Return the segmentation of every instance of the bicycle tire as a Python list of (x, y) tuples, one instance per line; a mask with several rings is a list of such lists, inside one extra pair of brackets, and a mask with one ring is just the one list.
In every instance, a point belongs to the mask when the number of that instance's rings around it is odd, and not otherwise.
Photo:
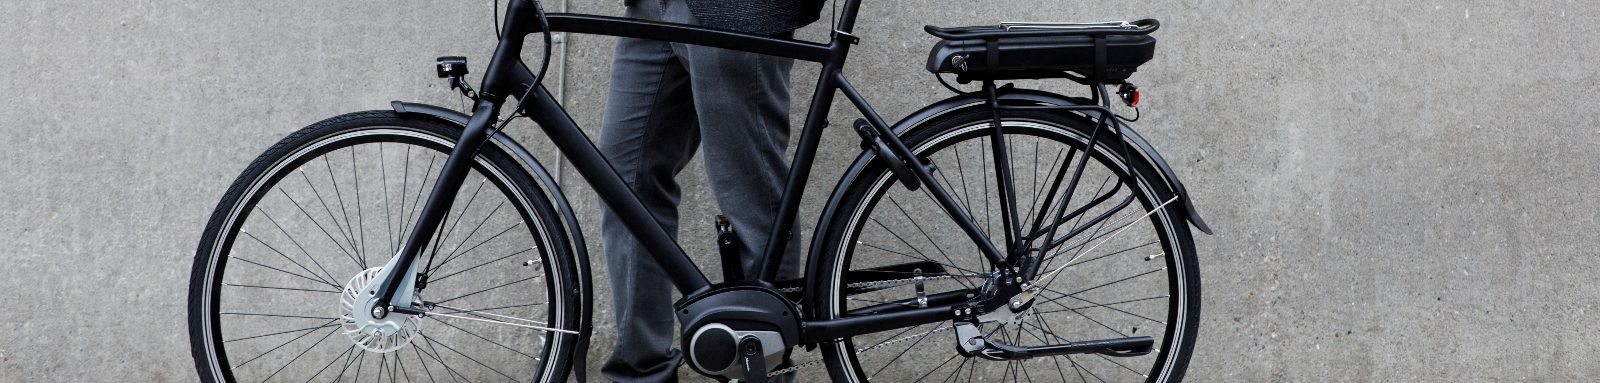
[[(382, 352), (371, 351), (360, 347), (359, 341), (349, 341), (334, 336), (344, 326), (335, 326), (323, 336), (322, 326), (237, 365), (230, 363), (228, 343), (271, 338), (281, 336), (269, 333), (260, 338), (232, 336), (231, 340), (224, 336), (223, 314), (247, 314), (236, 312), (221, 312), (227, 295), (237, 295), (242, 298), (229, 301), (229, 305), (246, 305), (235, 301), (296, 301), (296, 293), (321, 293), (313, 290), (324, 290), (320, 285), (313, 288), (295, 287), (286, 289), (263, 285), (242, 289), (238, 283), (227, 285), (236, 288), (224, 291), (224, 279), (233, 276), (254, 276), (259, 274), (242, 271), (228, 275), (229, 261), (241, 256), (235, 246), (242, 243), (259, 242), (272, 252), (304, 269), (293, 269), (287, 264), (279, 264), (278, 271), (298, 275), (298, 279), (279, 275), (280, 278), (340, 282), (351, 273), (335, 274), (317, 263), (321, 274), (291, 258), (290, 253), (317, 262), (316, 256), (303, 245), (309, 245), (315, 251), (317, 244), (301, 243), (289, 232), (304, 230), (306, 225), (282, 225), (258, 206), (276, 189), (286, 200), (295, 201), (290, 193), (277, 187), (289, 182), (296, 169), (306, 178), (306, 185), (316, 193), (316, 185), (302, 166), (326, 165), (329, 184), (333, 185), (335, 194), (349, 191), (340, 191), (338, 178), (347, 176), (331, 166), (345, 151), (349, 152), (350, 170), (345, 185), (355, 182), (354, 194), (339, 194), (338, 213), (326, 207), (326, 220), (320, 221), (304, 209), (306, 221), (314, 224), (341, 250), (360, 248), (361, 262), (369, 257), (367, 233), (375, 236), (387, 229), (391, 234), (386, 241), (390, 251), (398, 247), (393, 242), (411, 228), (404, 219), (397, 226), (387, 221), (384, 229), (373, 229), (364, 217), (358, 225), (349, 219), (362, 213), (361, 206), (375, 203), (361, 201), (360, 181), (372, 182), (372, 174), (358, 170), (357, 154), (365, 151), (367, 156), (371, 154), (371, 145), (376, 143), (379, 167), (387, 165), (392, 154), (405, 145), (405, 170), (409, 173), (414, 167), (411, 162), (413, 150), (418, 149), (431, 159), (441, 159), (448, 155), (461, 133), (461, 126), (436, 120), (401, 115), (390, 111), (371, 111), (342, 115), (313, 124), (289, 135), (257, 157), (234, 182), (213, 212), (198, 247), (191, 276), (188, 317), (191, 348), (201, 381), (224, 381), (249, 380), (235, 375), (243, 364), (256, 360), (282, 359), (283, 355), (271, 355), (274, 351), (287, 348), (294, 352), (308, 335), (322, 335), (320, 339), (266, 377), (282, 380), (289, 375), (297, 375), (293, 380), (301, 381), (298, 375), (310, 373), (321, 364), (294, 364), (313, 350), (319, 350), (327, 339), (335, 339), (335, 348), (322, 354), (336, 355), (307, 379), (344, 379), (353, 364), (355, 380), (361, 380), (368, 354), (381, 361), (375, 370), (367, 375), (382, 379), (386, 373), (392, 381), (399, 373), (420, 380), (425, 373), (429, 378), (436, 374), (453, 379), (490, 376), (485, 370), (512, 376), (497, 369), (462, 351), (472, 352), (479, 350), (458, 344), (454, 347), (444, 343), (436, 343), (434, 338), (471, 339), (465, 335), (451, 333), (450, 328), (473, 335), (482, 340), (534, 359), (539, 363), (525, 363), (533, 369), (526, 377), (513, 380), (562, 381), (569, 374), (579, 340), (577, 335), (520, 328), (509, 330), (483, 330), (484, 336), (467, 329), (473, 326), (489, 326), (472, 320), (428, 315), (434, 321), (414, 320), (432, 325), (416, 330), (415, 344), (401, 344), (398, 349)], [(513, 225), (501, 233), (477, 243), (477, 229), (466, 235), (450, 249), (451, 253), (436, 268), (427, 270), (435, 277), (425, 292), (450, 292), (454, 288), (476, 289), (483, 284), (494, 284), (504, 279), (519, 278), (530, 273), (534, 275), (494, 289), (512, 286), (511, 290), (475, 292), (472, 297), (455, 297), (459, 305), (483, 302), (516, 301), (541, 290), (546, 302), (523, 304), (519, 307), (499, 307), (450, 310), (450, 314), (481, 319), (497, 319), (510, 324), (513, 314), (541, 306), (546, 307), (542, 322), (551, 328), (578, 329), (581, 311), (588, 305), (579, 301), (579, 286), (587, 276), (578, 274), (571, 248), (554, 207), (535, 181), (512, 157), (493, 145), (485, 145), (475, 157), (469, 177), (478, 176), (477, 191), (473, 196), (488, 201), (497, 190), (504, 199), (500, 205), (483, 216), (480, 228), (493, 219), (502, 206), (509, 204), (516, 213), (497, 217)], [(403, 182), (399, 209), (402, 216), (417, 213), (416, 208), (425, 197), (423, 185), (432, 180), (427, 169), (432, 167), (431, 161), (414, 187)], [(243, 229), (248, 224), (270, 228), (275, 225), (290, 242), (276, 242), (280, 247), (268, 246), (269, 237), (266, 241)], [(532, 244), (530, 248), (464, 269), (469, 262), (473, 263), (488, 251)], [(462, 226), (459, 230), (469, 229), (460, 221), (467, 221), (473, 205), (470, 201), (453, 207), (462, 220), (452, 214), (440, 228), (440, 235), (445, 235), (445, 226), (453, 221)], [(524, 351), (504, 345), (515, 339), (532, 339), (535, 332), (541, 341), (537, 351)], [(273, 274), (266, 262), (237, 258), (244, 261), (234, 266), (244, 267), (246, 261), (263, 267), (255, 270), (261, 274)], [(390, 198), (389, 187), (394, 182), (391, 175), (384, 173), (381, 179), (385, 198)], [(278, 295), (266, 296), (232, 292), (240, 290), (269, 290)], [(541, 279), (544, 288), (527, 288), (519, 282)], [(484, 360), (521, 359), (518, 355), (486, 357), (479, 355)], [(390, 257), (380, 248), (375, 263), (380, 265)], [(356, 206), (354, 216), (344, 205), (352, 195)], [(336, 378), (332, 372), (342, 357), (345, 365)], [(445, 281), (446, 277), (469, 272), (475, 273), (462, 278)], [(527, 241), (518, 241), (521, 235), (518, 226), (527, 228)], [(304, 299), (314, 307), (334, 302), (320, 302), (315, 299)], [(261, 225), (257, 212), (271, 222), (272, 226)], [(437, 245), (431, 247), (436, 258), (444, 251)], [(276, 318), (285, 316), (268, 313), (253, 316)], [(324, 224), (344, 238), (335, 239)], [(463, 259), (452, 269), (444, 268), (457, 259)], [(384, 209), (392, 208), (391, 200), (384, 199)], [(432, 338), (425, 330), (440, 329)], [(393, 151), (386, 153), (384, 144), (392, 144)], [(460, 360), (459, 367), (447, 364), (451, 360)], [(372, 266), (370, 264), (352, 263), (356, 268)], [(434, 241), (442, 245), (449, 237), (439, 238)], [(537, 267), (537, 273), (518, 268)], [(365, 271), (358, 269), (352, 283)], [(407, 199), (413, 187), (417, 197)], [(426, 351), (422, 344), (436, 347)], [(451, 227), (451, 234), (457, 234), (457, 227)], [(407, 365), (406, 358), (413, 358), (412, 365)], [(461, 358), (470, 359), (478, 364), (469, 363)], [(244, 359), (244, 355), (236, 355), (236, 360)], [(265, 237), (273, 234), (269, 232), (258, 235)], [(299, 332), (285, 332), (285, 337)], [(442, 275), (447, 269), (454, 274)], [(252, 326), (238, 325), (241, 330)], [(314, 164), (320, 158), (325, 164)], [(483, 248), (485, 253), (473, 254)], [(512, 233), (513, 237), (503, 237), (507, 233)], [(462, 194), (471, 187), (464, 186)], [(488, 189), (485, 196), (477, 196)], [(487, 189), (480, 185), (493, 185)], [(330, 250), (324, 244), (322, 250)]]

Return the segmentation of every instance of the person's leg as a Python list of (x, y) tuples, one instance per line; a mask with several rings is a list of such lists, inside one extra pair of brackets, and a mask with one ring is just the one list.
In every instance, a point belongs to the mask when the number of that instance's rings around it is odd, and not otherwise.
[[(789, 133), (789, 79), (794, 60), (716, 48), (678, 44), (671, 45), (688, 70), (701, 136), (708, 181), (721, 210), (729, 219), (741, 242), (742, 267), (746, 276), (757, 275), (789, 167), (785, 155)], [(778, 278), (797, 278), (800, 263), (799, 240), (793, 237), (788, 243)], [(664, 18), (670, 22), (698, 23), (683, 0), (667, 0)], [(793, 373), (773, 379), (778, 382), (790, 382), (794, 377)], [(791, 231), (795, 226), (793, 222), (786, 222)]]
[[(689, 161), (698, 142), (687, 73), (666, 42), (623, 38), (618, 40), (613, 64), (607, 110), (597, 146), (634, 192), (670, 234), (676, 235), (680, 192), (674, 177)], [(601, 227), (604, 250), (609, 270), (617, 329), (617, 346), (600, 370), (604, 378), (613, 381), (663, 382), (673, 380), (682, 355), (674, 350), (673, 338), (677, 331), (671, 305), (674, 287), (654, 259), (609, 207), (601, 203), (602, 216)], [(660, 1), (636, 1), (626, 12), (629, 17), (661, 19)]]
[[(759, 258), (764, 251), (789, 169), (786, 152), (790, 129), (790, 74), (794, 60), (726, 49), (680, 44), (671, 45), (688, 70), (701, 137), (708, 180), (721, 209), (728, 217), (740, 239), (745, 257), (742, 263), (747, 276), (759, 273)], [(780, 278), (797, 278), (800, 260), (798, 232), (787, 245), (785, 260), (780, 269)], [(665, 21), (695, 23), (694, 17), (682, 0), (667, 0)]]

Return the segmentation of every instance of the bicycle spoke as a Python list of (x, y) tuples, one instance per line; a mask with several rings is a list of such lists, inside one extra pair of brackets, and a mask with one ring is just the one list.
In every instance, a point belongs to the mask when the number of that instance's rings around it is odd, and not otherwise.
[(455, 255), (467, 241), (471, 240), (475, 235), (493, 216), (505, 203), (503, 200), (501, 203), (496, 205), (493, 209), (480, 220), (461, 242), (454, 246), (449, 254), (446, 255), (444, 260), (438, 265), (429, 270), (430, 273), (436, 271), (446, 263), (453, 259)]
[(461, 356), (506, 378), (514, 382), (519, 380), (474, 358), (446, 344), (424, 334), (419, 333), (418, 335), (427, 340), (432, 344), (441, 346)]
[(342, 287), (322, 280), (309, 277), (299, 274), (273, 267), (238, 256), (234, 256), (233, 259), (245, 262), (254, 265), (276, 271), (294, 276), (322, 284), (328, 285), (337, 288), (342, 289)]
[(355, 232), (360, 229), (354, 226), (351, 222), (348, 210), (344, 202), (340, 188), (332, 168), (331, 163), (328, 159), (328, 156), (323, 156), (322, 159), (329, 176), (329, 178), (335, 192), (337, 202), (339, 209), (344, 217), (350, 242), (352, 246), (361, 257), (365, 261), (365, 252), (357, 245)]
[[(351, 245), (350, 251), (355, 252), (353, 237), (349, 233), (347, 228), (341, 226), (339, 220), (313, 183), (310, 178), (303, 169), (298, 169), (298, 173), (301, 175), (307, 186), (313, 193), (329, 218), (336, 230), (335, 231), (340, 232), (342, 237)], [(364, 260), (362, 265), (365, 267)]]
[(459, 372), (448, 364), (444, 362), (442, 355), (432, 341), (425, 336), (421, 337), (426, 343), (431, 352), (427, 354), (428, 356), (445, 368), (447, 375), (451, 377), (452, 380), (458, 382), (460, 378), (465, 378), (465, 375)]
[(295, 291), (314, 292), (338, 294), (341, 291), (325, 290), (312, 289), (294, 288), (259, 285), (250, 285), (230, 283), (222, 283), (223, 286), (247, 288), (265, 289), (282, 290)]
[(365, 264), (361, 262), (340, 243), (314, 218), (307, 212), (299, 202), (282, 189), (277, 189), (281, 194), (297, 207), (297, 209), (321, 231), (330, 241), (362, 270), (367, 268)]
[[(1056, 275), (1063, 269), (1069, 266), (1085, 253), (1090, 252), (1114, 238), (1119, 234), (1125, 231), (1135, 223), (1162, 209), (1169, 204), (1177, 199), (1173, 197), (1140, 217), (1134, 219), (1123, 225), (1103, 240), (1087, 250), (1078, 252), (1076, 256), (1046, 275), (1038, 279), (1045, 281), (1041, 285), (1046, 286), (1053, 281)], [(1084, 243), (1093, 240), (1088, 238)]]
[[(929, 332), (922, 335), (914, 342), (895, 356), (895, 357), (884, 363), (884, 365), (869, 375), (869, 379), (881, 372), (889, 366), (892, 365), (908, 352), (913, 349), (929, 336), (933, 334), (933, 332)], [(906, 330), (885, 339), (893, 340), (898, 338), (906, 332), (920, 327), (914, 326), (912, 327), (907, 327)], [(936, 327), (945, 323), (936, 323), (932, 325)]]
[(432, 264), (435, 257), (437, 257), (440, 247), (451, 238), (460, 222), (460, 217), (465, 215), (475, 201), (479, 193), (488, 179), (486, 178), (479, 182), (477, 186), (465, 204), (456, 215), (457, 219), (451, 220), (452, 215), (448, 214), (443, 219), (450, 224), (448, 229), (444, 229), (444, 223), (440, 225), (442, 235), (434, 242), (434, 246), (429, 256), (428, 262), (423, 269), (426, 270), (433, 270)]
[[(1060, 364), (1058, 358), (1050, 357), (1049, 359), (1054, 365), (1058, 373), (1058, 376), (1062, 382), (1066, 382), (1067, 380), (1064, 369)], [(1041, 344), (1052, 344), (1052, 342), (1043, 338), (1033, 331), (1024, 331)], [(1082, 377), (1080, 371), (1080, 379), (1086, 381), (1086, 379)], [(1038, 318), (1038, 316), (1035, 312), (1035, 317)], [(1038, 325), (1033, 325), (1038, 329)], [(1043, 318), (1038, 320), (1043, 321)]]
[(353, 379), (354, 382), (359, 382), (362, 369), (364, 366), (365, 356), (369, 353), (363, 352), (356, 358), (354, 365), (356, 368), (354, 372), (355, 373)]
[(384, 153), (383, 146), (383, 142), (378, 142), (379, 154), (379, 161), (381, 181), (380, 184), (383, 190), (385, 219), (388, 250), (387, 254), (395, 254), (396, 252), (394, 247), (395, 239), (392, 219), (391, 204), (389, 196), (388, 180), (386, 169), (387, 158)]
[(542, 274), (530, 277), (484, 289), (475, 291), (470, 293), (439, 301), (432, 303), (441, 304), (489, 291), (501, 288), (515, 284), (538, 278), (542, 276)]
[(420, 347), (414, 347), (410, 347), (415, 354), (419, 362), (418, 364), (421, 365), (424, 371), (430, 382), (436, 382), (434, 377), (427, 365), (426, 361), (422, 357), (423, 355), (420, 350)]
[(283, 371), (283, 370), (297, 361), (312, 349), (319, 345), (332, 335), (337, 332), (337, 329), (332, 329), (315, 343), (295, 356), (288, 362), (281, 366), (266, 378), (261, 381), (263, 382), (270, 381), (270, 379)]
[(276, 332), (265, 334), (238, 338), (226, 340), (224, 340), (224, 343), (228, 343), (245, 340), (261, 338), (275, 335), (279, 335), (303, 331), (314, 330), (328, 327), (339, 326), (339, 324), (335, 323), (333, 324), (327, 324), (291, 330)]
[(323, 276), (307, 268), (300, 263), (292, 259), (283, 253), (247, 231), (241, 230), (241, 234), (242, 234), (268, 249), (312, 276), (317, 280), (328, 285), (337, 287), (337, 284), (327, 279), (324, 279)]
[(326, 319), (330, 321), (329, 323), (339, 320), (338, 318), (328, 317), (303, 316), (299, 315), (274, 314), (258, 313), (230, 312), (222, 312), (218, 315), (258, 316), (263, 317), (294, 318), (301, 319)]
[[(1120, 250), (1112, 252), (1091, 258), (1085, 259), (1082, 261), (1076, 263), (1072, 266), (1080, 266), (1098, 260), (1114, 256), (1154, 244), (1160, 243), (1154, 240), (1149, 242)], [(1157, 258), (1164, 254), (1159, 254), (1159, 253), (1154, 255), (1149, 256), (1147, 260)]]
[(1132, 299), (1109, 303), (1100, 304), (1096, 303), (1088, 306), (1070, 307), (1066, 307), (1062, 310), (1050, 311), (1039, 311), (1038, 314), (1045, 314), (1063, 312), (1070, 310), (1080, 310), (1092, 308), (1115, 306), (1116, 305), (1141, 302), (1150, 300), (1170, 298), (1170, 295), (1162, 295), (1160, 296)]
[(1053, 303), (1074, 312), (1078, 312), (1081, 308), (1076, 308), (1068, 306), (1064, 303), (1059, 301), (1059, 298), (1069, 298), (1081, 301), (1092, 305), (1084, 308), (1101, 307), (1126, 314), (1132, 316), (1149, 321), (1159, 323), (1165, 325), (1164, 321), (1154, 319), (1141, 315), (1133, 313), (1108, 305), (1102, 305), (1097, 302), (1074, 295), (1067, 295), (1053, 289), (1045, 288), (1042, 292), (1058, 294), (1056, 298), (1049, 300), (1043, 303)]
[(289, 240), (316, 266), (318, 267), (331, 282), (339, 280), (333, 276), (333, 273), (329, 272), (324, 266), (291, 235), (268, 213), (258, 207), (252, 210), (260, 213)]
[[(956, 263), (942, 247), (934, 240), (932, 236), (917, 223), (915, 219), (911, 217), (901, 205), (891, 196), (887, 197), (890, 201), (907, 219), (929, 242), (949, 263), (953, 267)], [(880, 222), (879, 226), (883, 226)]]
[[(1070, 364), (1078, 375), (1081, 381), (1088, 382), (1088, 379), (1084, 375), (1085, 371), (1102, 383), (1106, 381), (1092, 372), (1084, 368), (1069, 355), (1060, 355), (1068, 360)], [(1039, 318), (1040, 325), (1034, 325), (1040, 328), (1043, 332), (1059, 341), (1066, 343), (1071, 343), (1072, 341), (1056, 334), (1048, 321), (1044, 321), (1035, 311), (1035, 316)]]
[[(405, 370), (405, 365), (400, 359), (400, 354), (395, 354), (395, 365), (400, 368), (400, 376), (405, 377), (405, 381), (411, 381), (411, 374), (410, 370)], [(390, 377), (394, 376), (394, 372), (389, 372)]]
[(990, 172), (984, 169), (988, 169), (988, 161), (989, 157), (986, 145), (979, 144), (980, 152), (979, 158), (980, 162), (979, 166), (980, 174), (980, 187), (984, 192), (984, 196), (983, 200), (984, 206), (984, 232), (986, 237), (993, 238), (993, 236), (990, 219), (991, 216), (989, 203), (990, 197), (989, 178)]
[(477, 249), (485, 244), (498, 238), (508, 232), (518, 227), (522, 226), (523, 222), (519, 221), (511, 226), (498, 232), (492, 236), (465, 250), (448, 258), (444, 261), (440, 263), (436, 269), (441, 268), (449, 262), (462, 257)]
[(412, 200), (411, 213), (401, 217), (405, 219), (402, 229), (406, 229), (406, 236), (409, 237), (414, 229), (417, 222), (412, 219), (420, 220), (420, 209), (426, 206), (420, 204), (425, 197), (424, 190), (432, 189), (427, 187), (429, 179), (436, 181), (433, 176), (433, 165), (437, 159), (437, 155), (429, 156), (429, 161), (422, 178), (417, 185), (417, 191)]
[(535, 248), (529, 248), (514, 252), (510, 254), (488, 261), (439, 277), (430, 279), (430, 283), (435, 283), (452, 276), (484, 266), (492, 263), (535, 250)]
[[(963, 358), (961, 362), (957, 364), (955, 368), (945, 378), (940, 380), (941, 383), (949, 381), (960, 372), (962, 368), (971, 358)], [(955, 357), (960, 355), (952, 355), (951, 360)], [(923, 378), (920, 378), (915, 381), (923, 381)], [(941, 369), (944, 364), (941, 364)], [(930, 375), (932, 372), (930, 370)], [(948, 360), (945, 362), (948, 363)]]
[(367, 242), (365, 236), (365, 228), (364, 217), (360, 200), (360, 190), (359, 173), (356, 166), (355, 150), (353, 146), (348, 148), (351, 155), (352, 180), (354, 183), (355, 191), (354, 196), (357, 213), (357, 222), (360, 227), (358, 230), (358, 239), (360, 239), (360, 252), (364, 260), (367, 256)]
[(1112, 359), (1100, 354), (1093, 354), (1099, 357), (1120, 367), (1125, 370), (1137, 375), (1141, 377), (1148, 378), (1148, 375), (1144, 374), (1125, 365)]
[[(1129, 195), (1115, 206), (1101, 213), (1087, 223), (1073, 229), (1059, 239), (1054, 239), (1050, 236), (1045, 237), (1047, 243), (1041, 247), (1047, 249), (1054, 248), (1066, 242), (1091, 227), (1098, 227), (1099, 224), (1106, 222), (1113, 216), (1123, 211), (1126, 207), (1131, 205), (1135, 198), (1133, 195)], [(1092, 235), (1088, 240), (1095, 239)], [(1052, 232), (1056, 229), (1053, 227)]]
[[(405, 162), (403, 167), (402, 178), (402, 184), (399, 191), (401, 199), (398, 206), (400, 222), (395, 231), (399, 234), (394, 240), (395, 242), (394, 246), (397, 250), (402, 247), (407, 233), (406, 224), (409, 220), (409, 215), (407, 214), (406, 203), (408, 195), (411, 165), (411, 146), (407, 145), (403, 158)], [(398, 251), (391, 251), (390, 254), (394, 254)]]
[[(888, 232), (902, 243), (920, 255), (922, 252), (903, 238), (899, 234), (875, 219), (872, 221)], [(952, 262), (946, 266), (953, 267), (964, 272), (975, 273), (974, 271), (968, 270), (955, 265), (952, 260)], [(920, 259), (934, 263), (939, 263), (923, 255)], [(971, 289), (971, 285), (967, 284), (963, 281), (962, 283)], [(946, 254), (945, 258), (949, 261), (950, 259)]]
[(341, 358), (352, 352), (356, 349), (356, 345), (352, 345), (343, 352), (335, 356), (326, 364), (305, 381), (306, 383), (310, 382), (319, 376)]
[[(254, 357), (248, 359), (232, 367), (241, 368), (250, 363), (287, 345), (305, 337), (306, 336), (315, 333), (315, 329), (310, 330), (304, 330), (304, 333), (264, 352)], [(323, 324), (331, 324), (337, 321), (337, 319), (332, 319)]]
[[(1034, 164), (1034, 169), (1032, 173), (1032, 181), (1029, 183), (1034, 187), (1034, 191), (1030, 200), (1028, 212), (1022, 216), (1025, 218), (1030, 217), (1034, 217), (1034, 213), (1039, 207), (1040, 199), (1044, 189), (1037, 187), (1038, 183), (1037, 160)], [(1060, 156), (1067, 150), (1064, 148), (1058, 150), (1053, 160), (1050, 162), (1051, 166), (1045, 173), (1053, 173), (1059, 164)], [(1038, 151), (1038, 143), (1036, 140), (1035, 147), (1036, 160), (1038, 159), (1037, 155)], [(1028, 230), (1029, 233), (1036, 232), (1037, 228), (1036, 226), (1032, 229)]]
[(487, 338), (481, 335), (454, 325), (434, 317), (429, 316), (429, 318), (448, 327), (462, 332), (500, 347), (531, 359), (539, 359), (537, 357)]

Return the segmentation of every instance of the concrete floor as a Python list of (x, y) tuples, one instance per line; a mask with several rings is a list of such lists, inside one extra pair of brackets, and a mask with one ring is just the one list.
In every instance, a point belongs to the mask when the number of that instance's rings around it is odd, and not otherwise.
[[(1393, 1), (1113, 2), (1002, 0), (968, 10), (969, 2), (867, 1), (856, 33), (864, 39), (847, 71), (882, 113), (893, 120), (946, 94), (921, 68), (932, 40), (919, 27), (1019, 20), (1081, 20), (1153, 17), (1163, 21), (1157, 58), (1136, 75), (1148, 99), (1138, 128), (1171, 160), (1217, 235), (1198, 238), (1205, 289), (1203, 321), (1189, 376), (1195, 381), (1584, 381), (1600, 373), (1596, 245), (1600, 134), (1598, 6), (1584, 1)], [(481, 66), (493, 46), (488, 2), (160, 1), (18, 2), (0, 6), (0, 130), (0, 381), (182, 381), (195, 379), (184, 322), (188, 270), (205, 220), (225, 188), (255, 155), (293, 129), (338, 113), (385, 108), (391, 99), (457, 105), (457, 99), (432, 75), (432, 57), (462, 53)], [(612, 39), (572, 35), (565, 74), (567, 106), (581, 125), (598, 128)], [(851, 132), (830, 130), (802, 218), (808, 224), (856, 145)], [(715, 215), (698, 162), (685, 172), (685, 222)], [(594, 239), (594, 202), (580, 181), (566, 183)], [(685, 247), (712, 260), (711, 230), (686, 226)], [(550, 163), (555, 154), (531, 125), (511, 129)], [(572, 3), (572, 11), (619, 15), (620, 0)], [(815, 65), (796, 65), (796, 94), (808, 93)], [(836, 102), (832, 123), (840, 127), (857, 116)], [(598, 331), (611, 329), (609, 305), (598, 305)], [(826, 26), (811, 26), (799, 35), (815, 40)], [(598, 339), (592, 357), (604, 356), (610, 339)]]

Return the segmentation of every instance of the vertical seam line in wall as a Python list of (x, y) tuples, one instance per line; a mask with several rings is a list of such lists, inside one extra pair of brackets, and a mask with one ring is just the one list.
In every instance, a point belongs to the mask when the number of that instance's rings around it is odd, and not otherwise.
[[(565, 105), (567, 100), (565, 87), (567, 74), (566, 70), (568, 46), (570, 45), (569, 34), (561, 31), (560, 40), (559, 58), (557, 62), (559, 76), (557, 80), (557, 102), (562, 105)], [(562, 183), (562, 178), (565, 159), (564, 155), (557, 150), (555, 162), (555, 187), (559, 187)], [(568, 0), (562, 0), (560, 12), (568, 12), (569, 8)]]

